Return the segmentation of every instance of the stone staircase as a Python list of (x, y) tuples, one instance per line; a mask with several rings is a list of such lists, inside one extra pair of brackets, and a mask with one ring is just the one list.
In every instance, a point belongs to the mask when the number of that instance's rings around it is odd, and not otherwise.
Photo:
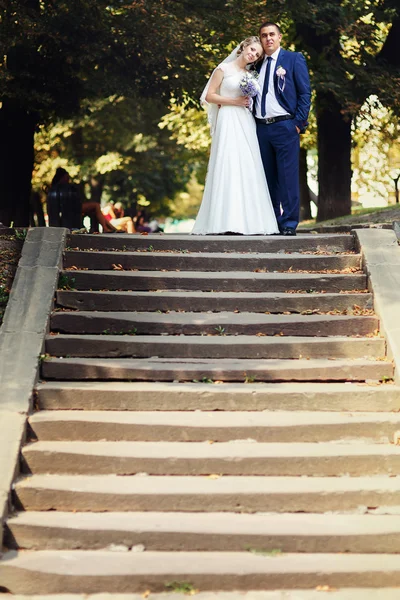
[(30, 442), (22, 449), (22, 475), (14, 487), (15, 514), (7, 520), (6, 542), (9, 550), (0, 564), (0, 590), (29, 594), (217, 590), (400, 586), (400, 447), (394, 443), (400, 435), (400, 388), (393, 383), (393, 365), (386, 357), (386, 347), (352, 235), (301, 235), (296, 237), (71, 235), (42, 363), (42, 382), (37, 385), (37, 412), (30, 417)]

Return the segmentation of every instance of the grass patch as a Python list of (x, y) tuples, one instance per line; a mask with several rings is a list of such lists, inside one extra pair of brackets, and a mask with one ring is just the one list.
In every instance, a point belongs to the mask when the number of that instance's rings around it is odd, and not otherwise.
[(46, 353), (42, 353), (44, 354), (40, 354), (38, 358), (39, 365), (43, 364), (46, 360), (50, 358), (50, 354)]
[(58, 284), (58, 288), (64, 290), (74, 290), (75, 280), (76, 282), (75, 278), (69, 276), (64, 274), (60, 274)]
[(215, 382), (211, 379), (206, 377), (201, 378), (203, 379), (197, 380), (193, 380), (193, 383), (198, 383), (211, 384)]
[(393, 204), (386, 207), (366, 208), (358, 208), (353, 211), (351, 215), (343, 216), (318, 222), (314, 219), (306, 221), (300, 222), (300, 228), (307, 228), (329, 226), (362, 223), (386, 223), (395, 220), (400, 220), (400, 206)]
[(165, 584), (165, 586), (168, 592), (185, 594), (190, 595), (194, 595), (198, 593), (198, 590), (189, 582), (182, 581), (182, 582), (175, 581)]

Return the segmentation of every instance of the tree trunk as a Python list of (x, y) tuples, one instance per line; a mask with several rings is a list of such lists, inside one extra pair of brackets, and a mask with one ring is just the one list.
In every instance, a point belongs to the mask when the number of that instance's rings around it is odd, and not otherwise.
[(318, 177), (319, 189), (317, 222), (329, 219), (351, 214), (351, 179), (352, 175), (351, 162), (351, 120), (343, 118), (340, 105), (331, 92), (323, 93), (319, 92), (316, 98), (316, 105), (318, 136)]
[(397, 177), (393, 179), (395, 188), (395, 199), (397, 205), (399, 202), (399, 183), (400, 175), (397, 176)]
[(30, 227), (45, 227), (46, 225), (43, 208), (42, 200), (40, 192), (34, 191), (36, 192), (32, 192), (30, 199)]
[(312, 218), (311, 212), (310, 199), (310, 190), (308, 186), (307, 176), (308, 172), (307, 161), (307, 150), (303, 148), (300, 148), (300, 159), (299, 157), (300, 165), (300, 221), (309, 220)]
[(317, 221), (322, 221), (351, 214), (351, 120), (344, 119), (339, 104), (331, 92), (324, 93), (318, 92), (316, 99), (316, 104), (318, 135), (318, 184), (319, 188), (318, 199), (318, 212)]
[(34, 158), (34, 134), (36, 123), (34, 117), (22, 109), (17, 108), (5, 100), (0, 111), (0, 222), (8, 226), (12, 224), (17, 227), (29, 227), (30, 221), (30, 208), (31, 180)]

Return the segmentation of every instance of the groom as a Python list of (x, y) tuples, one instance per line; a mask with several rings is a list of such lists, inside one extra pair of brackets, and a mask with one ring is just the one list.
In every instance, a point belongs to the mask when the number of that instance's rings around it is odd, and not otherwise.
[(287, 236), (295, 236), (299, 219), (300, 196), (299, 189), (299, 134), (305, 132), (311, 99), (311, 93), (309, 77), (306, 62), (302, 54), (285, 50), (280, 46), (282, 35), (280, 28), (275, 23), (265, 22), (260, 26), (260, 38), (265, 54), (264, 60), (257, 68), (259, 75), (260, 91), (256, 99), (254, 112), (257, 128), (257, 134), (265, 173), (276, 217), (281, 234)]

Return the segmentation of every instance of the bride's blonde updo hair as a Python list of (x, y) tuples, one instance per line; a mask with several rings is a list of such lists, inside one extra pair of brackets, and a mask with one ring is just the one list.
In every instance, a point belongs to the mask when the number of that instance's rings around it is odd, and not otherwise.
[[(261, 41), (259, 37), (257, 36), (252, 36), (247, 38), (241, 42), (237, 51), (238, 56), (243, 52), (245, 48), (251, 45), (256, 43), (260, 45), (262, 47)], [(255, 61), (255, 63), (256, 63), (264, 57), (264, 50), (262, 49), (260, 58)]]

